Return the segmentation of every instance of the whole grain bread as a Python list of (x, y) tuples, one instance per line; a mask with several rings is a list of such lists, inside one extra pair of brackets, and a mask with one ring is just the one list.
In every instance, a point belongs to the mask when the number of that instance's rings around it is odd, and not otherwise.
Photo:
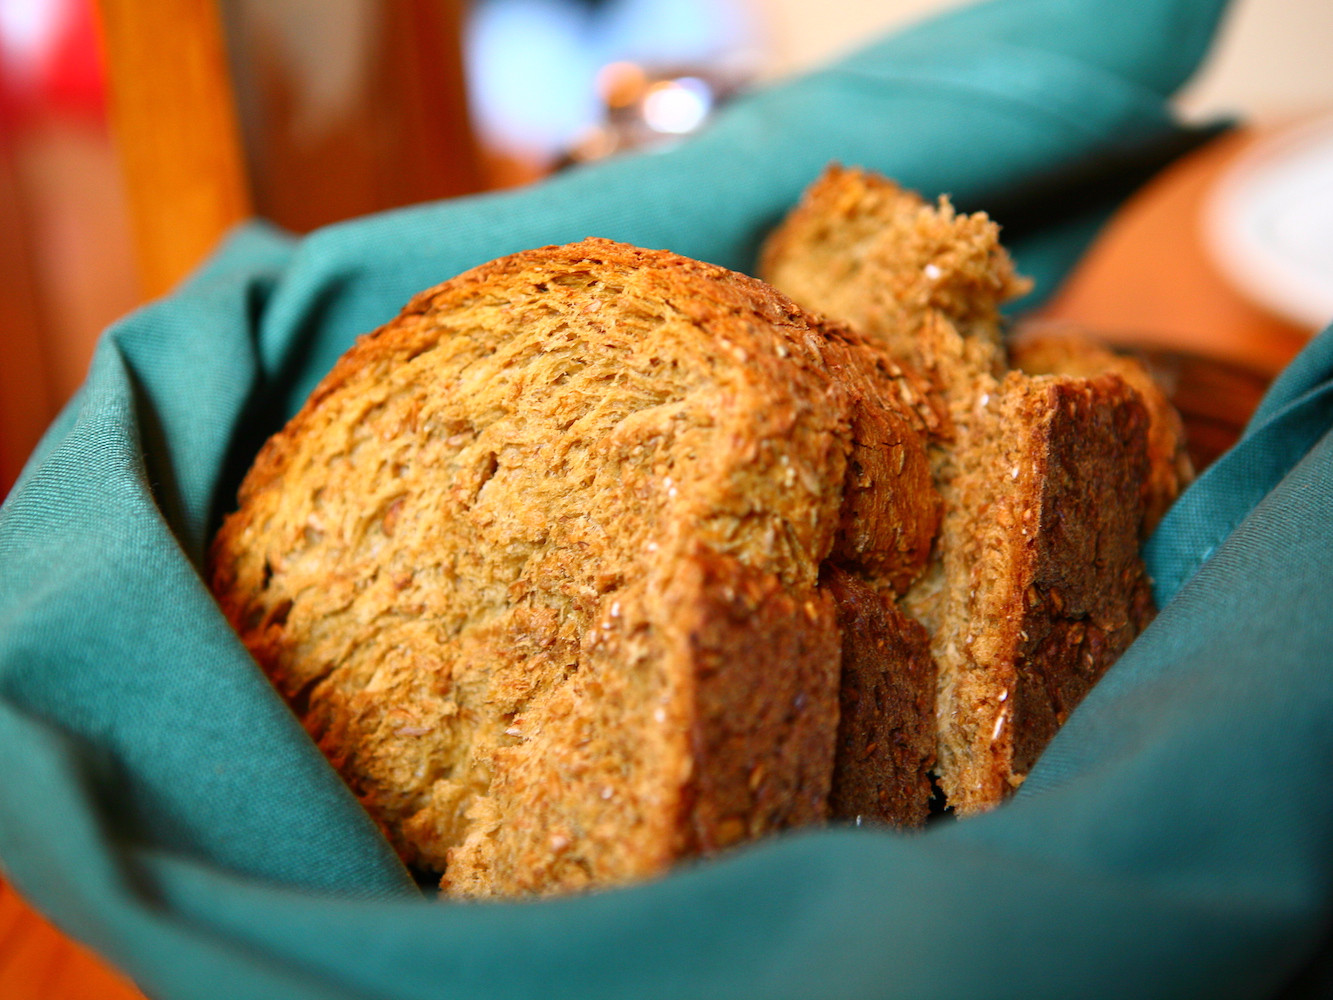
[[(893, 356), (932, 376), (945, 392), (982, 374), (1000, 377), (1008, 367), (999, 322), (1000, 304), (1030, 290), (1031, 283), (1018, 275), (999, 239), (999, 228), (983, 213), (959, 214), (945, 197), (932, 205), (888, 179), (871, 172), (831, 165), (804, 193), (799, 203), (765, 241), (759, 261), (759, 275), (806, 307), (849, 324), (884, 344)], [(962, 385), (958, 395), (970, 395), (971, 385)]]
[(1144, 520), (1140, 533), (1146, 538), (1181, 492), (1194, 479), (1194, 470), (1187, 450), (1182, 420), (1163, 388), (1133, 353), (1117, 352), (1089, 333), (1065, 327), (1058, 328), (1029, 324), (1010, 339), (1008, 345), (1010, 360), (1015, 368), (1032, 375), (1056, 374), (1090, 377), (1109, 372), (1117, 374), (1138, 392), (1148, 415), (1147, 443), (1149, 470), (1144, 489)]
[(810, 310), (848, 323), (930, 376), (950, 415), (930, 439), (933, 475), (945, 508), (929, 569), (902, 595), (901, 608), (926, 627), (937, 669), (938, 779), (952, 809), (965, 814), (991, 808), (1018, 786), (1055, 729), (1151, 617), (1147, 577), (1137, 550), (1147, 504), (1163, 507), (1173, 486), (1148, 478), (1147, 413), (1129, 374), (1086, 353), (1081, 363), (1032, 350), (1027, 360), (1044, 375), (1010, 372), (999, 306), (1028, 289), (999, 242), (999, 228), (983, 214), (959, 215), (944, 198), (934, 205), (874, 174), (834, 166), (816, 181), (763, 248), (760, 274)]
[(868, 820), (899, 826), (919, 826), (927, 820), (932, 792), (930, 773), (936, 760), (935, 725), (936, 664), (930, 653), (930, 639), (923, 627), (900, 611), (891, 593), (875, 589), (854, 575), (830, 564), (824, 571), (824, 589), (834, 598), (842, 645), (842, 660), (837, 741), (829, 805), (831, 818), (861, 823)]
[[(338, 770), (409, 863), (443, 874), (443, 888), (460, 897), (567, 891), (654, 876), (678, 858), (826, 817), (834, 776), (845, 629), (840, 629), (837, 590), (819, 585), (828, 564), (879, 594), (905, 590), (925, 567), (941, 513), (924, 444), (949, 420), (922, 381), (856, 332), (811, 316), (761, 282), (668, 253), (594, 240), (501, 258), (417, 296), (397, 319), (357, 342), (258, 457), (211, 549), (210, 582), (224, 612)], [(934, 754), (933, 737), (916, 733), (911, 771), (885, 799), (888, 820), (920, 818), (921, 762)], [(908, 698), (930, 699), (929, 678)]]
[(946, 511), (939, 539), (939, 567), (929, 583), (908, 594), (906, 604), (930, 624), (939, 680), (937, 705), (939, 782), (951, 807), (962, 815), (990, 809), (1016, 788), (1070, 712), (1152, 618), (1150, 587), (1139, 553), (1143, 485), (1146, 478), (1146, 413), (1137, 395), (1119, 376), (1033, 378), (1014, 372), (1004, 379), (976, 422), (946, 489)]

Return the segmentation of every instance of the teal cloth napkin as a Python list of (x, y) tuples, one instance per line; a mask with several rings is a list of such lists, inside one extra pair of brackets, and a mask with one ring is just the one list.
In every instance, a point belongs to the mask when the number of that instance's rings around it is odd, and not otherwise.
[(355, 336), (389, 319), (414, 292), (501, 253), (598, 234), (749, 269), (760, 238), (829, 159), (866, 166), (1000, 218), (1021, 266), (1049, 292), (1112, 205), (1148, 173), (1201, 136), (1174, 121), (1166, 99), (1202, 58), (1222, 11), (1221, 0), (1005, 0), (956, 11), (893, 37), (824, 71), (759, 92), (733, 105), (707, 132), (673, 149), (571, 172), (531, 189), (409, 209), (331, 227), (298, 242), (257, 224), (237, 232), (183, 289), (114, 325), (101, 340), (86, 384), (46, 437), (0, 513), (0, 854), (6, 875), (51, 918), (126, 969), (150, 995), (163, 998), (806, 997), (1264, 996), (1327, 986), (1309, 966), (1327, 929), (1333, 890), (1333, 673), (1324, 623), (1331, 620), (1333, 331), (1318, 339), (1275, 385), (1244, 440), (1183, 497), (1148, 548), (1163, 613), (1069, 721), (1013, 801), (990, 815), (913, 834), (847, 828), (800, 832), (687, 867), (651, 885), (554, 902), (459, 906), (425, 900), (230, 632), (198, 576), (205, 546), (251, 457)]

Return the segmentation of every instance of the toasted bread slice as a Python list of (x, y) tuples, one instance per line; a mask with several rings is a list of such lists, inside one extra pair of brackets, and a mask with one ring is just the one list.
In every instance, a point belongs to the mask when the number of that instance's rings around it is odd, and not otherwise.
[(759, 281), (670, 254), (595, 240), (514, 254), (420, 294), (395, 321), (357, 342), (294, 419), (264, 447), (212, 549), (212, 586), (226, 614), (338, 769), (408, 862), (438, 872), (452, 895), (538, 894), (609, 885), (660, 873), (676, 858), (825, 817), (833, 770), (841, 641), (832, 599), (818, 589), (821, 566), (831, 556), (865, 578), (907, 584), (923, 569), (940, 514), (923, 442), (943, 418), (910, 376), (856, 333), (813, 318)]
[(999, 228), (983, 213), (959, 214), (944, 197), (933, 205), (878, 174), (832, 165), (807, 189), (800, 202), (763, 245), (759, 275), (809, 309), (847, 323), (886, 345), (895, 357), (934, 377), (947, 392), (960, 378), (968, 380), (981, 373), (999, 377), (1007, 368), (999, 321), (999, 305), (1031, 289), (1030, 282), (1018, 276), (999, 240)]
[(1116, 352), (1090, 335), (1072, 330), (1031, 328), (1023, 331), (1009, 342), (1010, 359), (1015, 368), (1033, 375), (1051, 374), (1090, 377), (1109, 372), (1116, 373), (1138, 392), (1148, 414), (1147, 438), (1149, 473), (1145, 482), (1143, 537), (1148, 536), (1180, 493), (1194, 479), (1194, 470), (1187, 451), (1182, 420), (1166, 393), (1140, 361), (1132, 354)]
[(1148, 496), (1144, 408), (1137, 392), (1118, 376), (1060, 377), (1010, 373), (998, 307), (1028, 288), (999, 243), (997, 227), (983, 215), (958, 215), (944, 199), (934, 206), (875, 174), (833, 167), (818, 180), (764, 246), (760, 273), (807, 308), (860, 329), (900, 359), (925, 371), (947, 403), (948, 419), (931, 438), (933, 475), (944, 502), (943, 522), (929, 569), (903, 594), (902, 608), (927, 628), (938, 669), (938, 762), (939, 781), (955, 811), (968, 814), (994, 806), (1016, 787), (1068, 712), (1150, 618), (1147, 579), (1136, 549)]
[(931, 793), (930, 771), (936, 760), (935, 707), (937, 672), (926, 630), (899, 610), (891, 595), (869, 586), (855, 576), (830, 565), (825, 571), (824, 589), (834, 598), (842, 644), (842, 673), (836, 759), (829, 805), (832, 818), (857, 822), (875, 821), (896, 826), (920, 826), (928, 816)]
[(938, 670), (938, 774), (948, 802), (960, 815), (982, 811), (996, 805), (1019, 784), (1067, 716), (1152, 617), (1150, 585), (1138, 553), (1142, 487), (1146, 477), (1146, 414), (1137, 393), (1117, 376), (1035, 378), (1013, 372), (1003, 382), (971, 434), (945, 495), (946, 511), (940, 537), (939, 591), (909, 594), (909, 607), (926, 600)]

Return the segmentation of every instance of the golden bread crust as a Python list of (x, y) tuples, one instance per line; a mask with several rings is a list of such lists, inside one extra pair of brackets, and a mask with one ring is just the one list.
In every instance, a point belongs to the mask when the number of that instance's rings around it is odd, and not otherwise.
[(1000, 304), (1031, 289), (1030, 282), (1018, 276), (999, 240), (999, 228), (984, 213), (958, 214), (945, 197), (933, 205), (881, 175), (832, 164), (804, 193), (800, 202), (766, 241), (760, 256), (759, 275), (807, 308), (846, 323), (888, 346), (894, 356), (935, 377), (947, 390), (957, 369), (1000, 375), (1005, 367), (998, 320)]

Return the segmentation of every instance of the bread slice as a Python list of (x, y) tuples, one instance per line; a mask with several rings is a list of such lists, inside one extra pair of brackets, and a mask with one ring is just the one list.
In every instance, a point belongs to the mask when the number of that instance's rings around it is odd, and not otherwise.
[(899, 610), (890, 593), (875, 589), (853, 575), (830, 565), (824, 573), (824, 589), (834, 598), (842, 644), (840, 711), (833, 779), (829, 803), (831, 818), (856, 822), (874, 821), (895, 826), (919, 826), (927, 820), (931, 795), (930, 773), (936, 759), (935, 705), (937, 672), (926, 630)]
[(1163, 388), (1133, 354), (1116, 352), (1089, 334), (1066, 328), (1055, 329), (1030, 326), (1022, 329), (1009, 343), (1010, 360), (1015, 368), (1032, 375), (1054, 374), (1090, 377), (1109, 372), (1117, 374), (1138, 392), (1148, 414), (1147, 442), (1149, 470), (1144, 489), (1144, 522), (1140, 531), (1145, 539), (1181, 492), (1195, 477), (1187, 450), (1182, 420)]
[(841, 638), (833, 599), (818, 588), (822, 565), (831, 557), (868, 581), (910, 582), (924, 567), (940, 513), (923, 441), (944, 419), (910, 376), (857, 334), (813, 318), (756, 280), (670, 254), (594, 240), (514, 254), (418, 295), (395, 321), (359, 341), (327, 376), (298, 415), (263, 448), (211, 550), (211, 584), (225, 613), (339, 771), (408, 862), (443, 874), (444, 889), (459, 896), (547, 893), (614, 884), (657, 874), (677, 858), (825, 817), (835, 751)]
[(949, 803), (958, 814), (972, 814), (995, 806), (1019, 784), (1068, 715), (1153, 616), (1149, 582), (1138, 553), (1142, 487), (1146, 478), (1146, 414), (1137, 393), (1117, 376), (1033, 378), (1014, 372), (1003, 381), (969, 436), (945, 495), (946, 511), (939, 540), (939, 591), (909, 593), (908, 603), (930, 619), (939, 677), (937, 708), (939, 781)]
[(878, 174), (832, 165), (807, 189), (800, 202), (763, 244), (759, 275), (807, 308), (847, 323), (884, 344), (895, 357), (934, 377), (945, 391), (982, 373), (999, 377), (1007, 368), (999, 321), (1000, 304), (1031, 289), (1029, 280), (1019, 277), (999, 240), (999, 229), (984, 213), (958, 214), (945, 197), (933, 205)]
[[(460, 841), (447, 847), (442, 886), (453, 896), (486, 897), (578, 890), (654, 876), (682, 857), (712, 852), (782, 829), (825, 820), (836, 734), (840, 639), (831, 599), (812, 588), (786, 588), (776, 575), (752, 569), (735, 558), (702, 549), (677, 561), (659, 563), (641, 584), (626, 586), (586, 634), (574, 674), (544, 699), (533, 699), (507, 718), (506, 738), (490, 748), (490, 785), (469, 807), (469, 824)], [(431, 837), (429, 812), (410, 821), (412, 831)]]
[(982, 214), (958, 215), (944, 199), (932, 206), (888, 180), (866, 172), (832, 167), (810, 187), (800, 204), (766, 242), (761, 259), (762, 275), (812, 311), (849, 323), (928, 375), (946, 402), (949, 418), (931, 438), (933, 474), (945, 507), (930, 567), (902, 596), (902, 608), (927, 628), (938, 672), (938, 778), (951, 806), (963, 815), (993, 807), (1015, 788), (1068, 713), (1146, 622), (1151, 613), (1145, 572), (1137, 553), (1146, 481), (1145, 413), (1139, 395), (1114, 375), (1087, 378), (1009, 373), (998, 307), (1027, 288), (998, 241), (998, 228)]

